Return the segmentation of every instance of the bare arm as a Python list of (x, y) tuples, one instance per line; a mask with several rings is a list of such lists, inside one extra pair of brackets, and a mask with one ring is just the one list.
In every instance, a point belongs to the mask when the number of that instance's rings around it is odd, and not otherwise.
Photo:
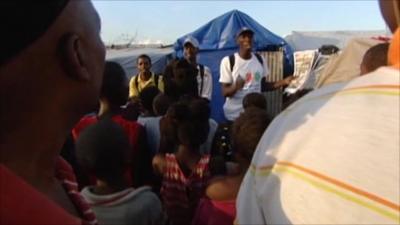
[(235, 83), (228, 84), (226, 83), (222, 83), (222, 95), (225, 97), (231, 97), (236, 94), (237, 91), (243, 88), (243, 87), (245, 83), (243, 79), (239, 76), (238, 77)]

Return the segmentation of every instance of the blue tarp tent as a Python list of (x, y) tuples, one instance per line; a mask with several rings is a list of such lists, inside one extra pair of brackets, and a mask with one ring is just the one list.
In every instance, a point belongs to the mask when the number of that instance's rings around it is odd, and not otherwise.
[(235, 35), (242, 27), (248, 27), (254, 31), (254, 50), (261, 51), (275, 50), (280, 47), (283, 47), (286, 57), (285, 66), (292, 67), (292, 50), (285, 40), (265, 28), (249, 16), (237, 10), (233, 10), (214, 19), (198, 29), (178, 39), (174, 45), (174, 49), (178, 57), (182, 57), (183, 49), (183, 42), (187, 36), (193, 36), (199, 41), (200, 47), (200, 51), (198, 55), (198, 62), (207, 66), (210, 68), (213, 76), (213, 90), (211, 106), (212, 110), (211, 117), (218, 122), (221, 122), (225, 120), (222, 107), (224, 102), (219, 81), (219, 71), (220, 63), (223, 57), (232, 54), (238, 50)]

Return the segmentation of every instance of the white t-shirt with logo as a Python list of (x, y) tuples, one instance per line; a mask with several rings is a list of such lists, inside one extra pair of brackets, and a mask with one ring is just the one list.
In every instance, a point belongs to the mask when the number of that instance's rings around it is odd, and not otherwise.
[(228, 120), (232, 121), (236, 119), (240, 114), (243, 110), (242, 101), (247, 94), (256, 92), (261, 93), (261, 81), (262, 77), (267, 76), (269, 71), (265, 59), (262, 65), (257, 58), (253, 53), (251, 58), (247, 60), (241, 58), (238, 53), (234, 54), (235, 59), (235, 63), (232, 72), (230, 66), (229, 56), (224, 57), (221, 62), (220, 69), (220, 76), (219, 83), (234, 84), (239, 75), (245, 81), (245, 85), (242, 89), (237, 91), (232, 97), (227, 97), (225, 103), (223, 107), (225, 116)]

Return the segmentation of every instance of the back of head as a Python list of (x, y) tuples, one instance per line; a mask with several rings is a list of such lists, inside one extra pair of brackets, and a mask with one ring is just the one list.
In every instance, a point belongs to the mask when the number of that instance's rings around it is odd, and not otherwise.
[(271, 122), (271, 118), (265, 110), (260, 109), (256, 107), (250, 107), (238, 117), (233, 124), (231, 141), (234, 151), (240, 158), (250, 162), (257, 145), (263, 134), (266, 129)]
[(197, 69), (185, 59), (173, 60), (166, 68), (164, 77), (165, 83), (165, 93), (175, 99), (177, 99), (183, 95), (198, 96), (197, 77)]
[(243, 103), (243, 108), (246, 109), (249, 107), (256, 107), (261, 109), (266, 110), (267, 106), (267, 103), (265, 97), (260, 93), (248, 93), (243, 99), (242, 105)]
[(188, 146), (194, 150), (198, 149), (207, 139), (209, 130), (209, 124), (210, 108), (207, 101), (202, 99), (195, 99), (187, 103), (190, 115), (185, 119), (178, 122), (178, 136), (179, 142), (183, 145)]
[(158, 88), (154, 86), (149, 86), (145, 88), (139, 93), (139, 95), (140, 101), (145, 110), (149, 113), (153, 115), (154, 114), (153, 109), (153, 102), (157, 95), (161, 93), (160, 92)]
[(115, 123), (110, 119), (103, 119), (97, 123), (86, 128), (79, 137), (76, 143), (76, 153), (78, 161), (81, 165), (84, 168), (95, 175), (99, 179), (111, 183), (116, 179), (122, 176), (128, 162), (127, 160), (130, 148), (129, 141), (122, 127)]
[(364, 55), (360, 68), (361, 70), (361, 75), (367, 74), (368, 73), (374, 71), (380, 67), (385, 66), (387, 66), (387, 58), (389, 46), (389, 43), (380, 43), (368, 49)]
[(162, 116), (166, 114), (168, 109), (171, 105), (173, 101), (171, 98), (163, 93), (160, 93), (154, 98), (153, 103), (153, 107), (154, 113), (158, 116)]
[(115, 106), (120, 106), (125, 105), (128, 99), (128, 91), (129, 93), (128, 85), (128, 81), (124, 70), (120, 64), (113, 62), (107, 61), (105, 65), (104, 72), (103, 81), (100, 94), (100, 99), (106, 99), (111, 104)]

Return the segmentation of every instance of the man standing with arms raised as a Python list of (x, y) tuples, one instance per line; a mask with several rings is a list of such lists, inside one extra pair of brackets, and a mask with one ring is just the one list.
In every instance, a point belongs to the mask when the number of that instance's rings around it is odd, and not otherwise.
[[(247, 94), (256, 92), (260, 94), (263, 80), (262, 78), (268, 76), (269, 70), (266, 61), (259, 55), (252, 52), (254, 31), (247, 27), (242, 27), (239, 31), (236, 36), (237, 43), (239, 47), (239, 51), (232, 56), (227, 56), (222, 59), (220, 67), (220, 77), (219, 81), (221, 84), (223, 96), (227, 98), (223, 107), (225, 116), (228, 121), (234, 121), (240, 114), (243, 110), (242, 101)], [(268, 83), (267, 88), (273, 90), (288, 85), (292, 77), (288, 77), (283, 80), (272, 83)]]

